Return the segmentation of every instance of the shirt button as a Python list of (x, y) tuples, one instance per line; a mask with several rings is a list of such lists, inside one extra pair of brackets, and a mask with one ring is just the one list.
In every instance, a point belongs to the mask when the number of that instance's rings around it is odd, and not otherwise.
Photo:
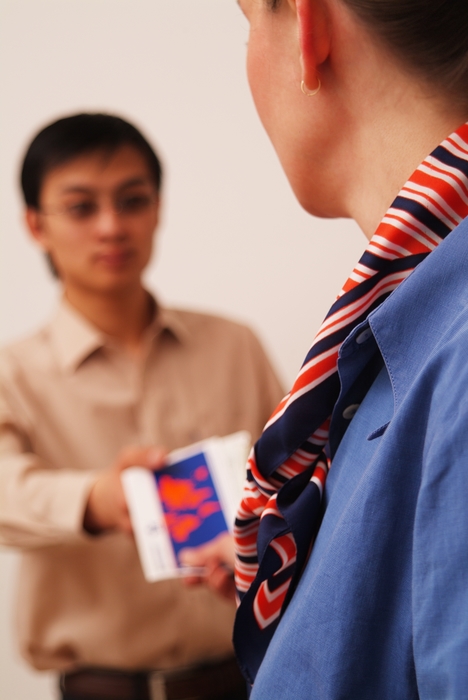
[(345, 420), (349, 420), (349, 421), (353, 418), (357, 411), (360, 405), (361, 404), (352, 404), (347, 407), (343, 410), (342, 416)]
[(355, 340), (357, 344), (362, 344), (366, 342), (373, 334), (371, 329), (369, 328), (368, 328), (363, 331), (357, 336), (356, 336)]

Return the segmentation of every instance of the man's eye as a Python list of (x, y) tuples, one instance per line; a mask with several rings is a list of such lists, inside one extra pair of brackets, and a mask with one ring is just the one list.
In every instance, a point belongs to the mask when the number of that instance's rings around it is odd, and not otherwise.
[(117, 205), (117, 209), (125, 213), (129, 213), (142, 211), (150, 207), (153, 201), (153, 197), (149, 195), (143, 194), (134, 194), (119, 199)]
[(90, 201), (83, 201), (67, 206), (66, 211), (69, 216), (74, 219), (85, 219), (95, 214), (97, 210), (97, 203)]

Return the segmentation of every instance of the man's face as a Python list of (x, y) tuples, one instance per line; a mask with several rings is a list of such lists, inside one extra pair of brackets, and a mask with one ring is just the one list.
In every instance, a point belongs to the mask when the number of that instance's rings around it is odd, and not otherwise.
[(46, 175), (41, 191), (39, 211), (27, 210), (27, 222), (31, 232), (44, 250), (49, 254), (66, 290), (74, 289), (88, 293), (118, 293), (127, 292), (139, 285), (141, 274), (150, 259), (154, 231), (158, 222), (159, 200), (157, 191), (144, 157), (132, 146), (124, 146), (111, 154), (99, 151), (83, 155), (56, 168)]

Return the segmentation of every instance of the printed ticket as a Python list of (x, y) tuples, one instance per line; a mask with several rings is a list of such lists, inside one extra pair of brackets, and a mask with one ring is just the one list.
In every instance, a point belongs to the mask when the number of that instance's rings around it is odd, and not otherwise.
[(213, 437), (169, 454), (165, 467), (157, 472), (135, 466), (124, 470), (121, 477), (141, 562), (145, 577), (149, 582), (185, 575), (200, 573), (196, 569), (182, 566), (179, 559), (180, 552), (185, 548), (203, 545), (221, 534), (232, 530), (236, 511), (240, 500), (245, 476), (245, 466), (251, 441), (250, 434), (245, 430), (226, 437)]

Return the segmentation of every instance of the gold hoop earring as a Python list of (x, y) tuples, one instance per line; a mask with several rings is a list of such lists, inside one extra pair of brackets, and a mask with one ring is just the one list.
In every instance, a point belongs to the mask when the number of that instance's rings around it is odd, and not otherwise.
[(318, 83), (318, 84), (317, 88), (312, 91), (308, 92), (304, 80), (301, 81), (301, 90), (305, 96), (313, 96), (317, 94), (320, 91), (321, 87), (321, 83), (320, 78), (317, 77)]

